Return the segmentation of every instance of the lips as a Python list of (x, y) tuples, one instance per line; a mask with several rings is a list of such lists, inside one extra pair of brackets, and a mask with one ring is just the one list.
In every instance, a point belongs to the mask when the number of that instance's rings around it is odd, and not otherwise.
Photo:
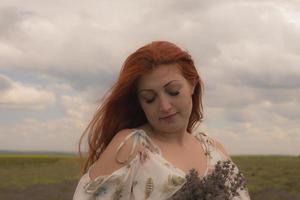
[(178, 113), (176, 113), (163, 117), (162, 117), (159, 119), (164, 119), (169, 118), (177, 114)]

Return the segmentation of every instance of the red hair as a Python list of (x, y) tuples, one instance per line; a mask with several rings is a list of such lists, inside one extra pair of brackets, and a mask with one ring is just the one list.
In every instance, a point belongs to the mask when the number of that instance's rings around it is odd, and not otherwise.
[(193, 128), (197, 122), (202, 122), (203, 116), (203, 107), (202, 102), (203, 84), (194, 65), (194, 63), (188, 52), (182, 50), (174, 44), (164, 41), (155, 41), (140, 48), (128, 57), (125, 61), (120, 72), (118, 79), (110, 90), (108, 95), (104, 96), (101, 106), (97, 110), (91, 121), (88, 125), (80, 139), (79, 146), (79, 152), (81, 156), (80, 146), (84, 135), (88, 133), (88, 144), (89, 146), (88, 157), (84, 164), (83, 173), (96, 161), (115, 135), (121, 130), (127, 128), (135, 128), (146, 123), (147, 121), (146, 117), (138, 101), (137, 94), (137, 83), (139, 78), (152, 70), (159, 65), (166, 64), (177, 64), (183, 76), (189, 81), (191, 85), (195, 85), (194, 94), (193, 92), (192, 99), (193, 104), (191, 114), (189, 120), (187, 131), (191, 133)]

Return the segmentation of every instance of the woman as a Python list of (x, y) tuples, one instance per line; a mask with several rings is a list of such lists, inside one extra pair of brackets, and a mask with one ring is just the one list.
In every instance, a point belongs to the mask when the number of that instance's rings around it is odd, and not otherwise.
[[(226, 193), (228, 199), (250, 199), (247, 190), (243, 184), (238, 185), (231, 180), (238, 180), (228, 178), (221, 184), (213, 182), (214, 180), (221, 181), (220, 176), (216, 171), (228, 172), (221, 165), (221, 161), (230, 161), (230, 158), (220, 143), (207, 135), (198, 131), (196, 127), (203, 119), (202, 97), (203, 89), (203, 84), (198, 74), (190, 55), (172, 43), (164, 41), (156, 41), (142, 47), (128, 57), (124, 63), (118, 79), (85, 131), (83, 135), (88, 133), (89, 149), (88, 157), (84, 167), (83, 174), (77, 186), (73, 200), (102, 199), (125, 200), (132, 200), (151, 199), (155, 200), (166, 199), (216, 199), (222, 196), (230, 180), (236, 191)], [(212, 189), (210, 185), (221, 185), (218, 190)], [(231, 167), (235, 169), (233, 175), (240, 175), (236, 167)], [(191, 188), (195, 189), (199, 192), (190, 192)]]

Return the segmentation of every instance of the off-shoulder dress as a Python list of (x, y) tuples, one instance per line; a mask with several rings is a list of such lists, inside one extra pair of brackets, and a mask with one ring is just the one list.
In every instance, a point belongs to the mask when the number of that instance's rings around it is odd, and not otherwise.
[[(130, 138), (133, 139), (132, 151), (130, 156), (135, 156), (127, 164), (115, 171), (109, 175), (99, 176), (93, 180), (90, 177), (90, 170), (93, 166), (92, 164), (88, 171), (80, 178), (73, 197), (73, 200), (152, 200), (166, 200), (171, 198), (186, 182), (186, 173), (172, 164), (162, 156), (161, 150), (159, 148), (151, 139), (143, 129), (134, 129), (131, 133), (127, 135), (123, 141), (119, 145), (117, 151), (121, 150), (123, 146)], [(200, 131), (196, 131), (192, 133), (201, 144), (205, 152), (206, 158), (206, 169), (203, 177), (213, 172), (215, 164), (219, 161), (229, 160), (228, 158), (215, 144), (215, 139)], [(249, 200), (250, 198), (247, 189), (239, 190), (239, 196), (234, 198), (234, 200)], [(134, 155), (133, 154), (137, 144), (141, 144), (146, 147), (141, 151)]]

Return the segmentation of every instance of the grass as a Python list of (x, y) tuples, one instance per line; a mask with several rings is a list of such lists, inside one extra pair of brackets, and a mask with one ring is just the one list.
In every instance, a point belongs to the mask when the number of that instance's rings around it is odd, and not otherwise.
[[(0, 191), (4, 191), (9, 188), (14, 188), (20, 190), (28, 188), (35, 185), (56, 184), (69, 180), (74, 181), (78, 181), (80, 177), (78, 157), (73, 156), (29, 155), (22, 155), (0, 154)], [(243, 173), (248, 181), (248, 189), (252, 197), (265, 191), (266, 192), (273, 191), (295, 195), (300, 197), (300, 157), (294, 156), (232, 156), (232, 159)], [(254, 199), (270, 199), (268, 198), (251, 198)]]
[(67, 180), (77, 180), (79, 177), (79, 164), (77, 159), (73, 156), (62, 156), (40, 155), (14, 155), (2, 154), (0, 157), (0, 175), (1, 179), (0, 184), (0, 189), (5, 189), (13, 187), (19, 189), (23, 189), (30, 186), (40, 184), (53, 184), (61, 182)]
[(250, 193), (254, 194), (270, 189), (281, 191), (284, 191), (300, 195), (300, 156), (233, 156), (232, 158), (239, 168), (244, 174), (248, 181), (248, 188)]

